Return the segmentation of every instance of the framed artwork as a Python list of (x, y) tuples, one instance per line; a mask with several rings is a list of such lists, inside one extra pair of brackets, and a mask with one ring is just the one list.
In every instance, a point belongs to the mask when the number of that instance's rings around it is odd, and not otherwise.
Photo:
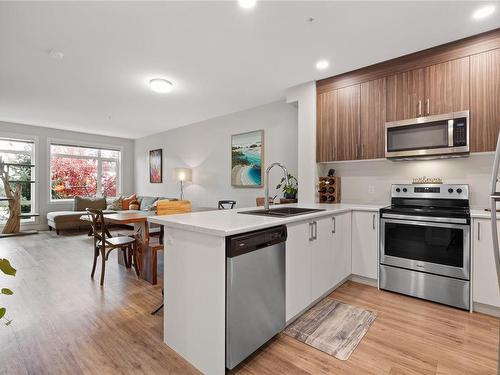
[(264, 163), (264, 129), (255, 131), (233, 135), (231, 141), (231, 185), (237, 187), (263, 187), (263, 171), (262, 167)]
[(149, 151), (149, 165), (150, 183), (162, 183), (162, 149), (157, 149)]

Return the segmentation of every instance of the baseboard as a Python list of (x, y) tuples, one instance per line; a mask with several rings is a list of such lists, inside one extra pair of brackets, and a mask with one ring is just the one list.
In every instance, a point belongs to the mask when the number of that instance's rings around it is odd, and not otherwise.
[(369, 278), (362, 276), (351, 274), (349, 278), (351, 281), (367, 285), (378, 288), (378, 281), (375, 279)]
[(500, 318), (500, 307), (490, 305), (476, 302), (473, 302), (473, 311), (476, 312), (481, 313), (499, 318)]

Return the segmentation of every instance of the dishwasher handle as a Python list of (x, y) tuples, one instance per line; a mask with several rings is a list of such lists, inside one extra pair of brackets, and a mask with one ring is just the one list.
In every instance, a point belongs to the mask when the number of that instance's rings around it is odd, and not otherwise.
[(267, 247), (281, 243), (286, 241), (287, 237), (287, 230), (286, 226), (277, 226), (279, 227), (274, 227), (247, 233), (226, 237), (226, 257), (230, 258), (238, 256)]

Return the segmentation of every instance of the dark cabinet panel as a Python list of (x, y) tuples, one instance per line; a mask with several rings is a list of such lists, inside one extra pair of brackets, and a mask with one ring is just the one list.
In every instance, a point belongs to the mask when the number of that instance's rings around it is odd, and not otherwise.
[(425, 98), (424, 115), (433, 115), (459, 111), (469, 110), (469, 57), (466, 57), (430, 66), (425, 69)]
[(387, 107), (386, 111), (387, 121), (395, 121), (423, 116), (423, 99), (425, 95), (425, 69), (418, 69), (397, 74), (387, 77)]
[(336, 159), (336, 143), (337, 143), (335, 130), (337, 126), (337, 90), (323, 93), (317, 96), (317, 119), (316, 142), (316, 156), (318, 162), (331, 161)]
[(336, 160), (353, 160), (358, 158), (360, 143), (359, 145), (360, 135), (360, 85), (354, 85), (337, 90), (337, 108), (338, 112), (336, 132), (337, 145)]
[(494, 50), (471, 56), (470, 59), (470, 152), (479, 152), (494, 151), (496, 147), (496, 143), (500, 126), (500, 49)]
[(363, 83), (361, 84), (360, 105), (360, 142), (361, 146), (360, 159), (368, 159), (383, 158), (385, 155), (385, 146), (384, 133), (386, 118), (386, 79), (383, 78)]

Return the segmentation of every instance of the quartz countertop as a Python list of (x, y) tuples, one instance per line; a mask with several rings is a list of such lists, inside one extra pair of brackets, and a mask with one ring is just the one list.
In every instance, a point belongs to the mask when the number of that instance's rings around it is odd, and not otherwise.
[(168, 228), (175, 228), (222, 237), (243, 233), (275, 226), (314, 219), (350, 211), (361, 211), (378, 212), (380, 208), (387, 206), (388, 204), (370, 205), (342, 203), (340, 204), (287, 204), (286, 207), (296, 207), (320, 209), (324, 209), (326, 211), (319, 211), (307, 214), (285, 217), (272, 217), (253, 215), (240, 214), (237, 212), (259, 209), (263, 209), (263, 207), (255, 207), (227, 210), (219, 210), (170, 215), (148, 217), (148, 221), (154, 223), (166, 226)]
[[(481, 218), (490, 219), (491, 217), (491, 212), (489, 211), (487, 211), (483, 208), (477, 208), (475, 209), (471, 209), (470, 212), (471, 218)], [(497, 218), (499, 218), (500, 220), (500, 212), (497, 212)]]

